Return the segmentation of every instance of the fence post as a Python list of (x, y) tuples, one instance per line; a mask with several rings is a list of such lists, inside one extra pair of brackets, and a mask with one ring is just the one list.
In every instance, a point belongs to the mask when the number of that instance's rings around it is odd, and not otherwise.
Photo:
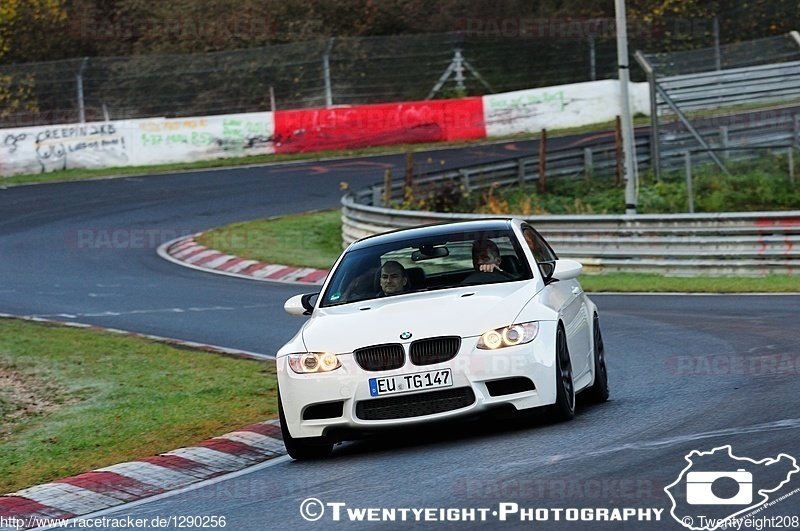
[(518, 181), (518, 185), (521, 187), (525, 185), (525, 159), (521, 157), (518, 161), (517, 173)]
[(584, 148), (584, 175), (587, 182), (591, 181), (593, 177), (593, 153), (591, 148)]
[(79, 70), (76, 76), (77, 94), (79, 118), (79, 123), (85, 123), (85, 105), (84, 100), (83, 77), (83, 72), (88, 61), (89, 57), (83, 57)]
[(404, 187), (404, 195), (410, 195), (413, 187), (414, 160), (413, 156), (413, 152), (406, 153), (405, 164)]
[(392, 192), (392, 179), (391, 170), (387, 169), (385, 172), (384, 184), (383, 193), (383, 206), (388, 208), (391, 204)]
[(729, 147), (729, 142), (728, 127), (723, 125), (719, 127), (720, 147), (724, 149), (722, 153), (723, 159), (727, 159), (731, 156), (727, 148)]
[(688, 149), (685, 153), (686, 181), (687, 191), (689, 206), (689, 213), (694, 213), (693, 193), (692, 184), (692, 170), (691, 153)]
[(331, 77), (330, 70), (330, 54), (335, 38), (330, 38), (327, 46), (324, 52), (323, 59), (323, 69), (325, 89), (325, 95), (326, 107), (329, 108), (333, 106)]
[(547, 134), (546, 129), (542, 129), (541, 132), (539, 151), (539, 171), (537, 192), (543, 195), (546, 191), (546, 160), (547, 138)]

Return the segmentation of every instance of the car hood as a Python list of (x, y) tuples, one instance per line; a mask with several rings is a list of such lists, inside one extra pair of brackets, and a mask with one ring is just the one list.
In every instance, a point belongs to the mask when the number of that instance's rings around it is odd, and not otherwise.
[(412, 334), (408, 341), (430, 337), (454, 335), (462, 337), (477, 336), (488, 330), (512, 324), (520, 311), (535, 293), (534, 282), (514, 282), (509, 283), (459, 288), (387, 297), (315, 310), (315, 315), (303, 326), (302, 337), (307, 351), (325, 351), (337, 353), (351, 352), (355, 349), (371, 345), (403, 342), (399, 336), (406, 331)]

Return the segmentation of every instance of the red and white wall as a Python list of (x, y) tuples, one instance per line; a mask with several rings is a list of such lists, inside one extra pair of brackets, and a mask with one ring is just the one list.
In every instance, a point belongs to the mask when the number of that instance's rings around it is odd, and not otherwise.
[[(70, 169), (134, 166), (187, 162), (246, 155), (307, 152), (358, 148), (372, 146), (487, 138), (609, 122), (620, 113), (618, 80), (605, 80), (469, 98), (355, 106), (171, 119), (160, 118), (32, 127), (0, 130), (0, 176), (48, 172)], [(631, 84), (632, 112), (649, 114), (649, 95), (647, 83)]]

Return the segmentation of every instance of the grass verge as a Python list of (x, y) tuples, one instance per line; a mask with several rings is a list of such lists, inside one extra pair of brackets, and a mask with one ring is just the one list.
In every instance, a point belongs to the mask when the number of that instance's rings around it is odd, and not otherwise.
[[(330, 269), (341, 251), (341, 212), (339, 209), (240, 223), (205, 232), (198, 241), (205, 246), (230, 254), (269, 263)], [(581, 284), (588, 292), (685, 292), (708, 293), (800, 292), (800, 283), (796, 277), (775, 275), (764, 278), (736, 277), (673, 277), (650, 274), (607, 273), (603, 274), (586, 274), (581, 276)]]
[[(4, 319), (0, 323), (0, 399), (2, 418), (0, 438), (0, 494), (118, 463), (138, 459), (186, 446), (277, 415), (275, 366), (271, 362), (240, 359), (189, 349), (179, 348), (154, 341), (104, 332)], [(48, 407), (30, 408), (32, 401)]]

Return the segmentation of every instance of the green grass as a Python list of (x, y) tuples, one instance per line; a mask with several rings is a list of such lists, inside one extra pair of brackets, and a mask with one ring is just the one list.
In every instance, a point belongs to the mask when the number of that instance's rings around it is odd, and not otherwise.
[[(203, 245), (231, 254), (264, 262), (329, 269), (341, 252), (341, 210), (332, 210), (240, 223), (206, 232), (200, 239)], [(736, 277), (674, 277), (650, 274), (606, 273), (602, 274), (585, 274), (580, 277), (583, 287), (590, 292), (695, 292), (699, 293), (800, 292), (800, 280), (791, 276), (771, 276), (764, 278)]]
[(608, 273), (604, 274), (584, 274), (579, 279), (584, 289), (588, 292), (625, 292), (698, 293), (769, 293), (800, 292), (800, 279), (794, 276), (774, 275), (760, 278), (754, 277), (672, 277), (655, 274)]
[(0, 370), (18, 375), (39, 401), (52, 404), (52, 411), (12, 417), (15, 406), (5, 393), (0, 441), (0, 493), (8, 493), (26, 487), (117, 463), (153, 455), (196, 443), (255, 422), (260, 422), (276, 416), (276, 376), (273, 362), (240, 359), (191, 349), (178, 348), (154, 341), (111, 333), (11, 320), (0, 320)]
[(234, 224), (207, 232), (197, 239), (201, 245), (230, 254), (269, 263), (329, 269), (342, 251), (341, 226), (341, 211), (337, 210), (287, 216), (280, 218), (258, 220)]

